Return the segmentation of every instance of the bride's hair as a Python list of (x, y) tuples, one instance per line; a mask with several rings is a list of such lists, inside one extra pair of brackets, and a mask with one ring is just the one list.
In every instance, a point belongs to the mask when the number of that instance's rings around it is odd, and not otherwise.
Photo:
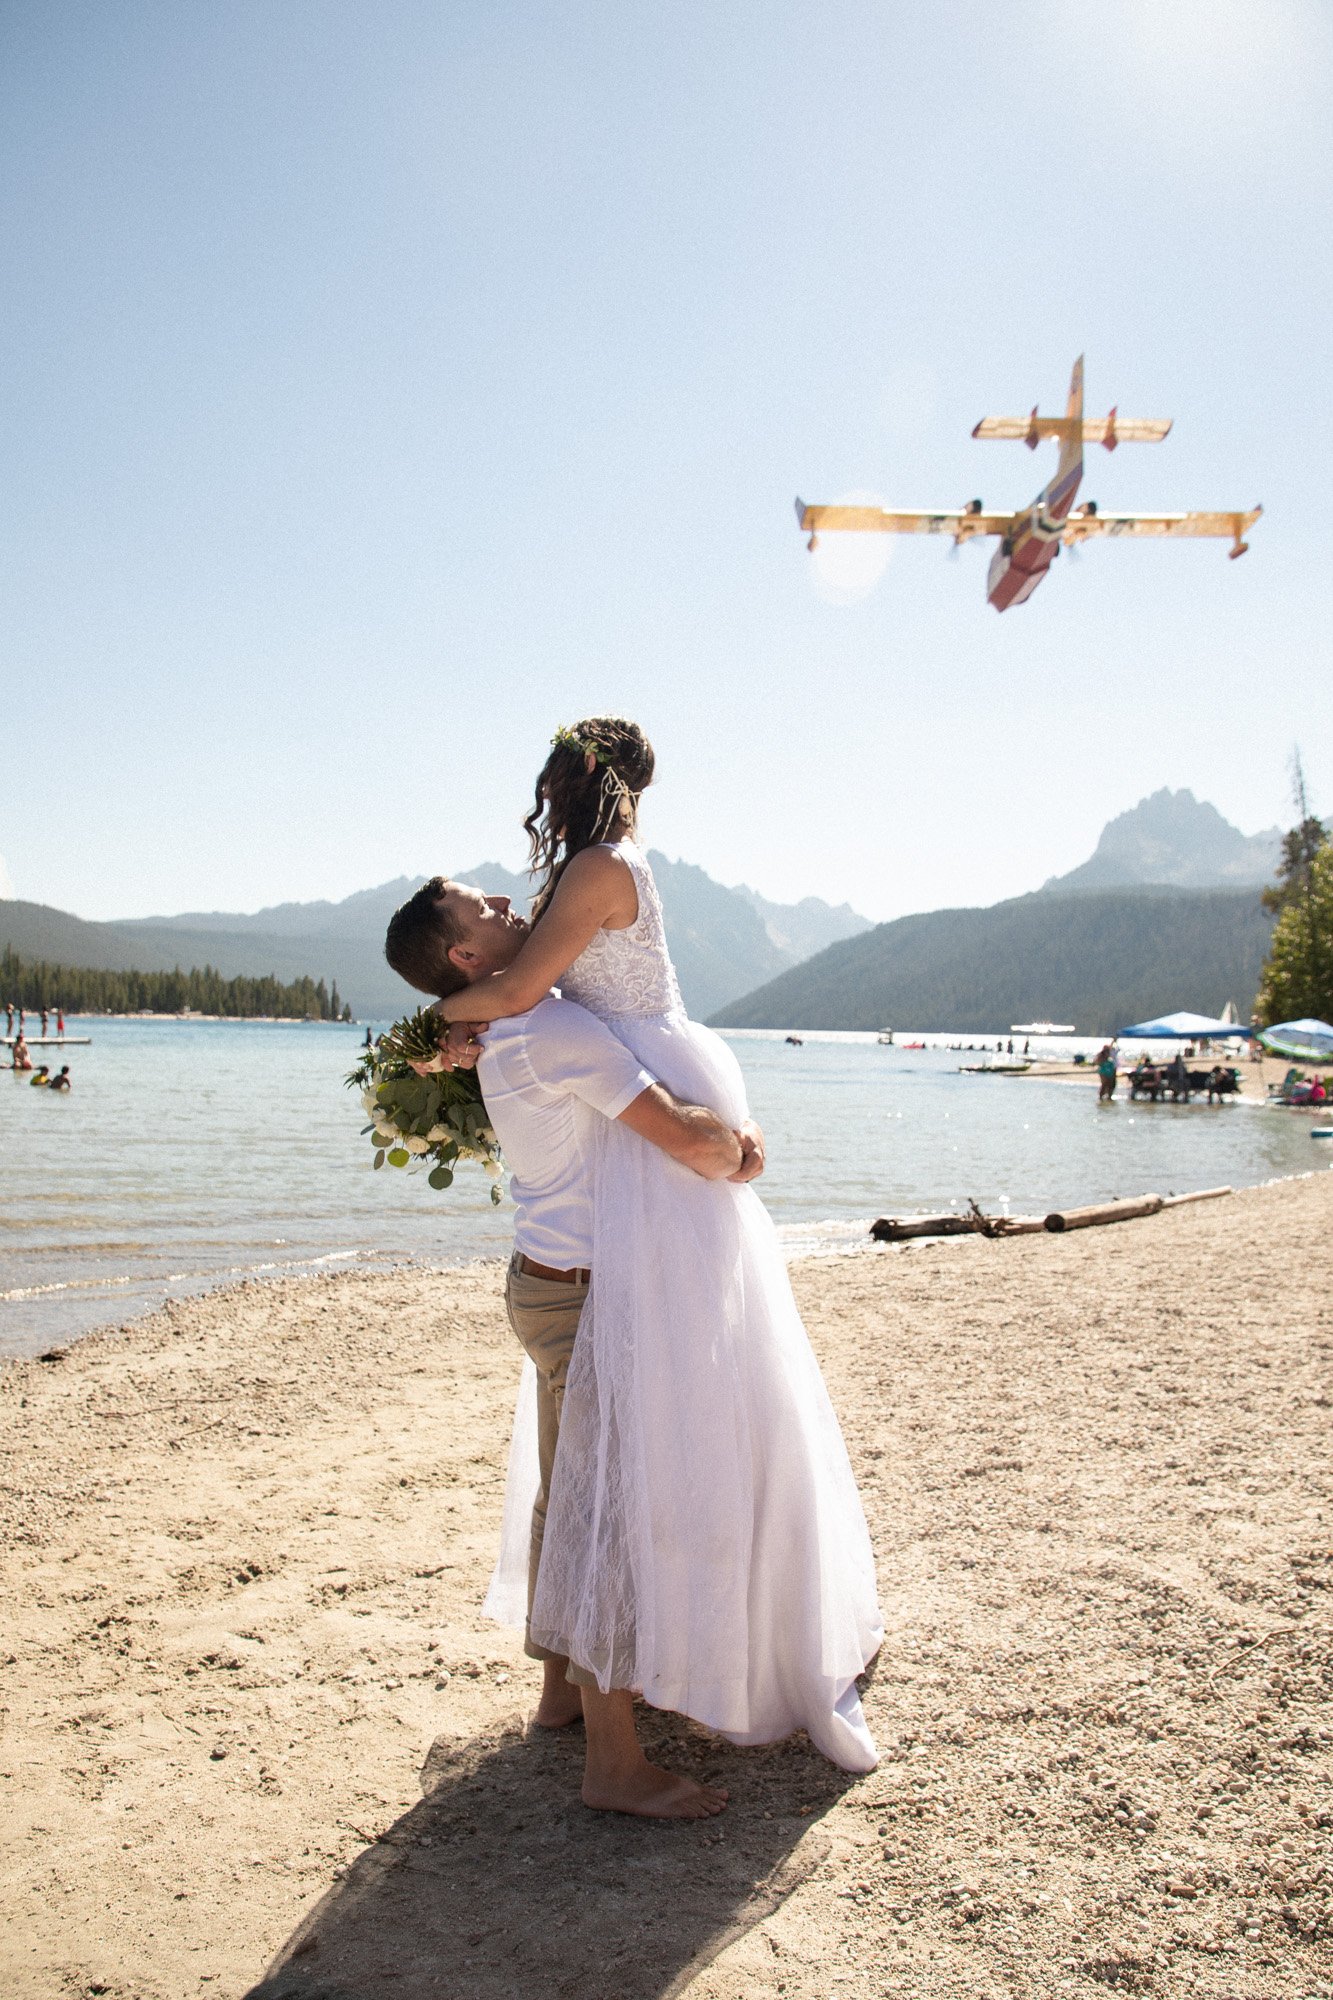
[(653, 778), (655, 753), (640, 726), (625, 718), (599, 715), (558, 730), (537, 780), (534, 807), (522, 823), (529, 838), (531, 872), (541, 875), (533, 909), (534, 918), (543, 912), (567, 864), (577, 852), (616, 836), (618, 828), (631, 832), (636, 829), (638, 800)]

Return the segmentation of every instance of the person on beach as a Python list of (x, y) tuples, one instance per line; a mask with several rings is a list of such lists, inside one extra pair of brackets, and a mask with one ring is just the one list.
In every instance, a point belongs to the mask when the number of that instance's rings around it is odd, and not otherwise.
[(1099, 1091), (1099, 1102), (1110, 1102), (1114, 1097), (1117, 1080), (1117, 1060), (1114, 1045), (1107, 1042), (1099, 1052), (1096, 1063), (1097, 1071), (1100, 1080)]
[(32, 1061), (29, 1049), (23, 1033), (22, 1025), (20, 1025), (18, 1035), (13, 1045), (12, 1066), (15, 1071), (31, 1071)]
[[(615, 1120), (600, 1121), (592, 1163), (593, 1271), (570, 1364), (530, 1627), (533, 1640), (593, 1676), (602, 1692), (640, 1689), (651, 1704), (687, 1715), (739, 1743), (772, 1743), (803, 1727), (823, 1753), (846, 1770), (869, 1771), (877, 1760), (855, 1684), (882, 1639), (868, 1531), (839, 1427), (793, 1299), (775, 1230), (752, 1187), (699, 1180)], [(470, 968), (467, 988), (441, 998), (437, 1010), (448, 1023), (504, 1022), (537, 1006), (553, 985), (606, 1022), (644, 1068), (683, 1102), (707, 1106), (733, 1131), (749, 1118), (742, 1075), (729, 1047), (684, 1014), (651, 870), (636, 841), (639, 798), (653, 777), (653, 750), (638, 727), (618, 717), (594, 717), (557, 732), (525, 823), (541, 880), (532, 927), (503, 968)], [(507, 1515), (521, 1505), (521, 1484), (511, 1483)], [(447, 1063), (460, 1045), (453, 1036), (437, 1061)]]
[[(543, 1690), (534, 1721), (547, 1729), (585, 1720), (587, 1753), (583, 1792), (586, 1804), (652, 1816), (696, 1818), (722, 1811), (726, 1797), (648, 1763), (638, 1744), (628, 1693), (600, 1693), (594, 1677), (531, 1637), (530, 1612), (538, 1575), (565, 1387), (593, 1257), (591, 1170), (598, 1119), (616, 1119), (682, 1168), (702, 1178), (747, 1181), (763, 1171), (763, 1138), (756, 1125), (734, 1132), (705, 1107), (682, 1104), (658, 1084), (604, 1024), (574, 1002), (549, 994), (525, 1014), (506, 1020), (488, 1033), (477, 1064), (488, 1111), (511, 1171), (511, 1193), (517, 1209), (505, 1300), (510, 1323), (536, 1369), (537, 1485), (527, 1537), (527, 1654), (543, 1662)], [(392, 917), (385, 955), (398, 973), (421, 990), (440, 994), (504, 968), (517, 953), (528, 928), (503, 898), (436, 877), (420, 887)]]

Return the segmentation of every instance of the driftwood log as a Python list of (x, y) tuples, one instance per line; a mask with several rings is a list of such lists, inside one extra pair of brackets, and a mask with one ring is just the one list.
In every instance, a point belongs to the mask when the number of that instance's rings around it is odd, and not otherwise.
[(1164, 1206), (1164, 1198), (1159, 1195), (1150, 1195), (1053, 1212), (1045, 1217), (1045, 1229), (1053, 1233), (1135, 1219), (1158, 1213)]
[(974, 1200), (969, 1202), (969, 1212), (905, 1218), (881, 1217), (871, 1224), (870, 1235), (878, 1242), (899, 1242), (918, 1238), (980, 1234), (990, 1239), (1045, 1231), (1056, 1233), (1150, 1216), (1170, 1207), (1231, 1195), (1232, 1187), (1225, 1186), (1178, 1195), (1161, 1196), (1154, 1194), (1057, 1211), (1045, 1216), (998, 1217), (985, 1215)]
[(945, 1214), (934, 1216), (906, 1218), (881, 1218), (872, 1223), (870, 1234), (875, 1241), (890, 1242), (930, 1236), (946, 1236), (979, 1233), (981, 1225), (974, 1215)]
[(891, 1242), (931, 1236), (951, 1236), (976, 1233), (992, 1239), (1002, 1236), (1041, 1231), (1046, 1225), (1043, 1217), (988, 1217), (974, 1200), (969, 1200), (969, 1213), (905, 1218), (880, 1218), (870, 1226), (873, 1240)]
[(1178, 1195), (1170, 1195), (1164, 1198), (1163, 1207), (1170, 1207), (1232, 1195), (1233, 1189), (1229, 1186), (1221, 1186), (1215, 1188)]

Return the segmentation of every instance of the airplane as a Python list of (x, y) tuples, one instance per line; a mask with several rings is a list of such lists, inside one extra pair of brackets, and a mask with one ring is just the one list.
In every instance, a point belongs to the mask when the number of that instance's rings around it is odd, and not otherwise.
[(1060, 455), (1055, 475), (1029, 506), (1014, 513), (987, 512), (979, 498), (957, 512), (897, 511), (864, 506), (808, 505), (796, 499), (797, 519), (812, 551), (817, 547), (819, 534), (830, 531), (949, 534), (957, 547), (976, 537), (1000, 537), (1000, 545), (991, 559), (987, 579), (987, 600), (1000, 612), (1029, 599), (1064, 544), (1076, 545), (1094, 536), (1146, 536), (1231, 537), (1231, 560), (1247, 552), (1246, 535), (1263, 510), (1257, 505), (1251, 510), (1153, 514), (1110, 514), (1089, 500), (1074, 512), (1073, 502), (1083, 477), (1083, 445), (1098, 442), (1109, 452), (1126, 442), (1161, 442), (1171, 430), (1171, 420), (1122, 418), (1113, 406), (1106, 418), (1085, 419), (1083, 412), (1083, 356), (1074, 363), (1065, 417), (1042, 417), (1035, 406), (1028, 417), (987, 417), (973, 428), (974, 439), (1022, 440), (1032, 451), (1047, 436), (1060, 439)]

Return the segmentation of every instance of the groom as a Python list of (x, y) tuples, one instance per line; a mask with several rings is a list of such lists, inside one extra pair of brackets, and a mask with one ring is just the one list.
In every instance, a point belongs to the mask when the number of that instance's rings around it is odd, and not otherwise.
[[(535, 1588), (565, 1383), (593, 1259), (591, 1171), (598, 1118), (614, 1118), (703, 1178), (748, 1181), (764, 1171), (763, 1133), (752, 1124), (735, 1133), (705, 1107), (680, 1102), (650, 1075), (606, 1025), (577, 1004), (549, 994), (528, 1012), (488, 1026), (481, 1046), (468, 1031), (455, 1029), (432, 1069), (475, 1062), (492, 1124), (511, 1170), (511, 1194), (516, 1207), (515, 1246), (505, 1290), (510, 1324), (537, 1367), (540, 1487), (533, 1518), (529, 1568), (529, 1608)], [(637, 1741), (630, 1690), (600, 1691), (590, 1672), (538, 1646), (528, 1635), (524, 1650), (544, 1663), (544, 1685), (535, 1720), (548, 1728), (585, 1720), (587, 1753), (581, 1797), (591, 1807), (655, 1817), (697, 1819), (722, 1811), (728, 1795), (650, 1764)], [(437, 876), (420, 887), (390, 920), (384, 950), (392, 967), (416, 988), (439, 998), (509, 966), (529, 927), (511, 908), (510, 900)]]

